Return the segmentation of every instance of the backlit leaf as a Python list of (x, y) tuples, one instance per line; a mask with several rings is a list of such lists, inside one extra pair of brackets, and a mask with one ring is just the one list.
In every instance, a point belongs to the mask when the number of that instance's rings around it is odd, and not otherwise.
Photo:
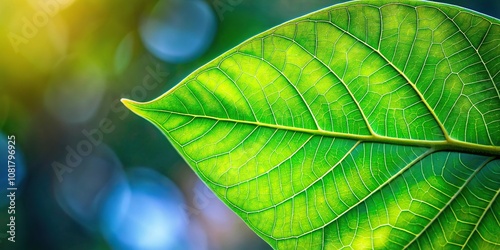
[(423, 1), (355, 1), (327, 8), (283, 24), (250, 39), (194, 72), (171, 90), (151, 102), (141, 103), (124, 100), (126, 106), (158, 127), (205, 183), (259, 235), (276, 249), (398, 248), (405, 247), (430, 249), (447, 247), (483, 249), (500, 247), (500, 66), (500, 21), (459, 7)]

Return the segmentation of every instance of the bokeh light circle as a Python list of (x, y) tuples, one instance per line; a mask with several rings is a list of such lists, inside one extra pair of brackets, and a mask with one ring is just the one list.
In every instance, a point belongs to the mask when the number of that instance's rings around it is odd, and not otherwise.
[(143, 20), (140, 26), (140, 32), (141, 38), (146, 48), (155, 56), (164, 61), (172, 63), (184, 63), (195, 59), (205, 52), (211, 44), (215, 35), (217, 23), (214, 11), (211, 8), (205, 1), (197, 0), (160, 0)]
[(119, 188), (114, 191), (107, 201), (102, 213), (102, 231), (104, 236), (113, 248), (118, 249), (144, 249), (148, 250), (165, 249), (183, 249), (188, 245), (185, 236), (187, 232), (188, 219), (186, 214), (182, 208), (185, 204), (181, 193), (174, 183), (156, 171), (146, 168), (133, 168), (128, 172), (129, 182), (127, 188)]
[(104, 72), (96, 66), (92, 65), (75, 68), (65, 68), (64, 66), (57, 70), (57, 73), (52, 80), (47, 89), (44, 96), (44, 104), (49, 113), (61, 121), (72, 124), (77, 123), (82, 123), (88, 121), (97, 112), (105, 92), (106, 86), (106, 77)]
[(111, 191), (117, 188), (123, 188), (126, 184), (126, 178), (119, 160), (112, 150), (104, 144), (101, 144), (92, 149), (91, 155), (83, 157), (82, 155), (80, 163), (73, 167), (71, 172), (65, 172), (61, 179), (54, 178), (54, 193), (56, 200), (62, 209), (71, 217), (79, 223), (91, 231), (98, 227), (100, 218), (100, 212)]
[(129, 65), (132, 59), (134, 43), (134, 38), (133, 33), (128, 33), (121, 41), (116, 49), (114, 59), (114, 72), (118, 75), (124, 72), (125, 70)]

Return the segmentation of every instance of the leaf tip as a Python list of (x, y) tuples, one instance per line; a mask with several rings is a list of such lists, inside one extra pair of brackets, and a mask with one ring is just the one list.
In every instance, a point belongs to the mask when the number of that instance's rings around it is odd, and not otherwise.
[(140, 112), (139, 114), (140, 109), (139, 107), (141, 103), (125, 98), (121, 98), (120, 100), (124, 105), (126, 107), (133, 112), (141, 116)]

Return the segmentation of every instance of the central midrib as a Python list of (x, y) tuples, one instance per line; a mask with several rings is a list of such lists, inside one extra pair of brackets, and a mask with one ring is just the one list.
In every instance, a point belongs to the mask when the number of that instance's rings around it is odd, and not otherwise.
[[(363, 142), (371, 142), (391, 144), (408, 146), (425, 147), (434, 149), (434, 151), (453, 151), (489, 155), (496, 156), (500, 156), (500, 146), (484, 145), (459, 141), (451, 138), (444, 140), (430, 140), (410, 139), (389, 137), (375, 134), (373, 135), (363, 135), (335, 132), (323, 130), (316, 130), (304, 128), (300, 128), (281, 125), (264, 123), (256, 121), (249, 121), (215, 117), (211, 116), (203, 115), (189, 114), (166, 110), (161, 110), (141, 107), (140, 104), (132, 101), (134, 108), (145, 111), (154, 112), (168, 113), (176, 115), (215, 120), (216, 121), (237, 123), (290, 131), (322, 136), (355, 140)], [(142, 117), (149, 119), (146, 115)]]

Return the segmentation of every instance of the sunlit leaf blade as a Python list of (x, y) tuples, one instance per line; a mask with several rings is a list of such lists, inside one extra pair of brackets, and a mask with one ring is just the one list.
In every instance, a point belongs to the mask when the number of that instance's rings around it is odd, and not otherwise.
[(201, 179), (259, 235), (275, 248), (283, 249), (398, 248), (404, 247), (430, 249), (447, 247), (481, 249), (500, 248), (500, 93), (500, 24), (498, 20), (458, 7), (422, 1), (389, 2), (385, 1), (357, 1), (331, 7), (291, 21), (254, 37), (194, 72), (166, 94), (147, 104), (124, 100), (125, 105), (160, 128)]

